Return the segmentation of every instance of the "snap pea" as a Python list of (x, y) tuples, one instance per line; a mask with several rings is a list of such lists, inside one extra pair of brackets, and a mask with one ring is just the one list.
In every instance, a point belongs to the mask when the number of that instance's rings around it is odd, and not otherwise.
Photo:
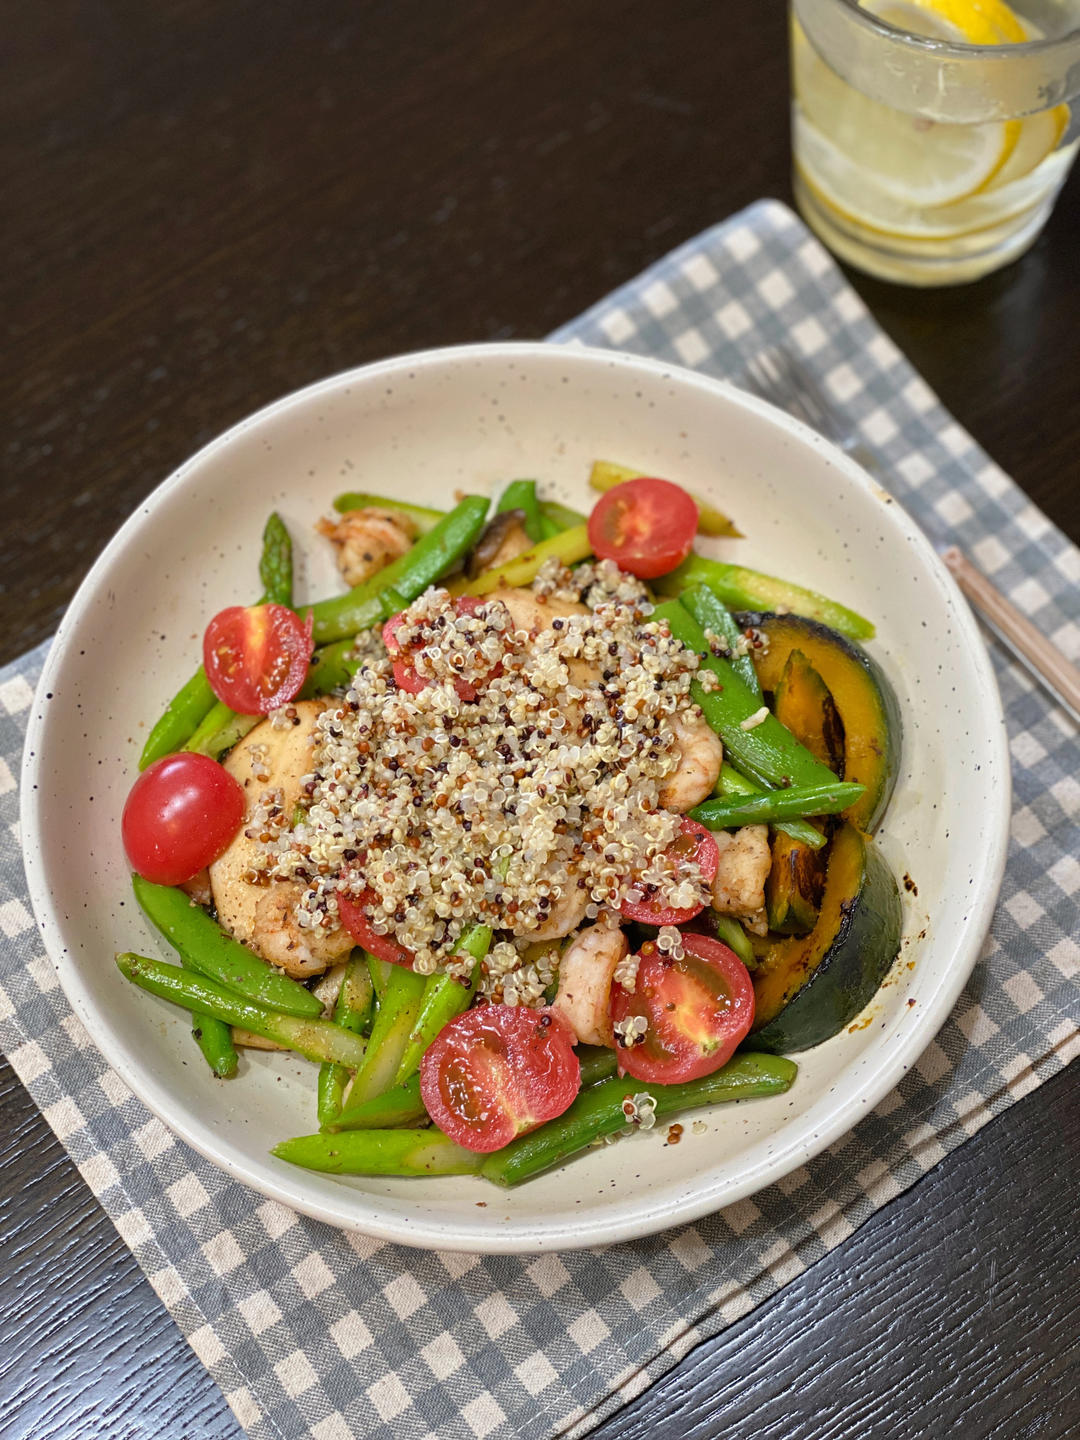
[(680, 1111), (714, 1103), (779, 1094), (789, 1089), (797, 1073), (797, 1065), (784, 1057), (751, 1053), (738, 1055), (714, 1073), (693, 1081), (670, 1085), (648, 1084), (630, 1077), (608, 1080), (580, 1093), (567, 1112), (487, 1156), (479, 1172), (483, 1177), (503, 1186), (519, 1184), (591, 1145), (594, 1140), (623, 1129), (628, 1123), (622, 1104), (635, 1095), (648, 1094), (655, 1102), (655, 1116), (658, 1121)]
[(714, 632), (728, 648), (727, 658), (735, 671), (754, 695), (760, 698), (762, 693), (760, 683), (752, 660), (748, 654), (740, 655), (738, 651), (739, 642), (745, 640), (745, 636), (732, 615), (711, 590), (704, 586), (693, 586), (685, 590), (679, 598), (681, 602), (701, 627), (703, 632)]
[(617, 1067), (617, 1057), (614, 1049), (604, 1047), (582, 1046), (577, 1049), (581, 1075), (581, 1085), (583, 1089), (608, 1079), (615, 1075)]
[[(657, 606), (651, 619), (668, 623), (673, 636), (702, 657), (702, 667), (712, 671), (722, 683), (719, 689), (707, 692), (697, 679), (691, 683), (691, 697), (701, 708), (708, 723), (721, 736), (725, 748), (743, 771), (763, 784), (829, 785), (837, 783), (837, 777), (811, 755), (773, 715), (765, 714), (757, 724), (757, 716), (763, 708), (760, 697), (752, 693), (728, 661), (710, 654), (700, 625), (678, 600), (668, 600)], [(753, 721), (751, 728), (743, 728), (744, 721)]]
[(569, 566), (583, 560), (592, 553), (586, 526), (582, 525), (564, 531), (548, 540), (543, 541), (505, 565), (484, 572), (471, 581), (465, 578), (456, 581), (448, 587), (451, 594), (480, 596), (498, 588), (530, 585), (545, 561), (554, 558)]
[(271, 1154), (294, 1165), (322, 1172), (340, 1174), (416, 1176), (476, 1174), (485, 1157), (458, 1146), (439, 1131), (432, 1129), (389, 1129), (385, 1130), (355, 1130), (334, 1134), (318, 1133), (286, 1140), (273, 1147)]
[(479, 966), (490, 946), (493, 931), (487, 925), (473, 925), (462, 937), (456, 953), (470, 955), (476, 963), (470, 980), (466, 983), (446, 974), (433, 974), (427, 978), (415, 1022), (397, 1069), (395, 1083), (400, 1085), (416, 1072), (425, 1051), (445, 1025), (470, 1005), (479, 977)]
[(321, 1014), (321, 1006), (317, 998), (300, 983), (276, 969), (233, 938), (182, 890), (154, 884), (137, 875), (132, 880), (135, 896), (144, 913), (175, 949), (190, 968), (264, 1007), (302, 1017), (314, 1017)]
[(204, 754), (217, 760), (240, 741), (265, 717), (259, 714), (247, 715), (236, 712), (223, 702), (215, 703), (183, 747), (184, 751)]
[[(374, 991), (363, 953), (352, 954), (347, 962), (333, 1012), (333, 1021), (358, 1035), (366, 1035), (371, 1027)], [(317, 1086), (317, 1115), (321, 1127), (334, 1121), (341, 1112), (344, 1093), (349, 1079), (349, 1069), (339, 1064), (324, 1062), (320, 1067)]]
[(320, 647), (314, 651), (305, 682), (297, 698), (306, 699), (329, 694), (334, 690), (347, 689), (351, 683), (359, 662), (354, 659), (355, 641), (352, 636)]
[(351, 636), (380, 622), (384, 617), (380, 598), (387, 589), (394, 588), (410, 603), (467, 552), (482, 528), (490, 504), (486, 497), (468, 496), (444, 516), (402, 556), (344, 595), (316, 603), (312, 608), (314, 640), (319, 645)]
[(496, 506), (496, 512), (503, 513), (513, 510), (521, 510), (524, 516), (523, 527), (530, 541), (535, 545), (545, 538), (542, 519), (538, 504), (535, 480), (519, 479), (509, 483), (503, 492)]
[(341, 1108), (333, 1120), (321, 1123), (320, 1128), (325, 1132), (332, 1133), (352, 1129), (378, 1129), (415, 1124), (426, 1119), (427, 1114), (420, 1092), (419, 1076), (414, 1074), (406, 1081), (368, 1100)]
[(542, 516), (556, 527), (556, 531), (561, 531), (587, 524), (587, 518), (584, 514), (559, 502), (543, 500), (539, 502), (539, 508)]
[[(763, 786), (750, 780), (725, 761), (722, 766), (718, 784), (714, 791), (715, 797), (743, 796), (761, 793)], [(798, 819), (774, 822), (774, 828), (814, 850), (822, 848), (827, 838), (809, 822)]]
[(327, 1059), (356, 1069), (363, 1063), (367, 1042), (342, 1027), (322, 1018), (304, 1018), (267, 1009), (244, 998), (203, 976), (129, 952), (116, 955), (117, 966), (126, 977), (142, 988), (191, 1011), (203, 1014), (277, 1042), (318, 1063)]
[[(714, 536), (726, 536), (730, 538), (743, 538), (742, 534), (729, 517), (698, 494), (683, 486), (697, 506), (699, 514), (698, 530), (702, 533)], [(611, 462), (599, 460), (593, 463), (589, 483), (593, 489), (604, 492), (630, 479), (640, 478), (646, 473)]]
[(678, 568), (654, 582), (654, 588), (667, 595), (677, 595), (692, 585), (705, 584), (732, 610), (770, 611), (784, 610), (819, 621), (855, 639), (870, 639), (876, 634), (873, 624), (857, 613), (819, 593), (752, 569), (692, 554)]
[(162, 715), (152, 728), (139, 758), (138, 769), (144, 770), (155, 761), (180, 749), (192, 736), (196, 729), (217, 702), (204, 669), (201, 665), (175, 695)]
[(211, 1070), (218, 1078), (225, 1079), (234, 1077), (238, 1068), (238, 1055), (233, 1040), (230, 1026), (208, 1015), (192, 1012), (192, 1035)]
[(293, 602), (293, 568), (292, 543), (287, 529), (277, 512), (271, 512), (263, 532), (263, 545), (258, 572), (263, 586), (265, 601), (292, 608)]
[(687, 812), (690, 818), (712, 829), (735, 828), (746, 825), (838, 813), (857, 801), (866, 789), (863, 785), (849, 782), (834, 781), (831, 785), (811, 786), (797, 786), (760, 792), (754, 795), (711, 798)]
[(340, 513), (371, 507), (399, 512), (414, 522), (418, 535), (426, 534), (446, 516), (444, 511), (366, 492), (346, 492), (333, 499), (333, 507)]
[(399, 1066), (417, 1020), (425, 987), (425, 977), (395, 963), (391, 967), (372, 1028), (367, 1056), (354, 1078), (348, 1097), (349, 1109), (386, 1092), (395, 1084)]
[(757, 963), (751, 944), (742, 925), (733, 917), (712, 912), (710, 920), (710, 924), (715, 932), (716, 938), (729, 947), (747, 967), (753, 969)]

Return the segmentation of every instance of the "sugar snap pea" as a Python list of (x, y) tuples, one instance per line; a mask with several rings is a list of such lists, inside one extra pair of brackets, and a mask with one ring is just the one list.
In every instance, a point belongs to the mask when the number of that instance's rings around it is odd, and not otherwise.
[(636, 1095), (648, 1094), (654, 1102), (657, 1121), (679, 1112), (709, 1104), (779, 1094), (789, 1089), (797, 1073), (797, 1064), (783, 1057), (748, 1052), (737, 1056), (712, 1074), (686, 1083), (667, 1085), (647, 1084), (631, 1077), (607, 1080), (581, 1092), (565, 1113), (486, 1157), (479, 1174), (504, 1187), (518, 1184), (580, 1152), (602, 1136), (615, 1133), (629, 1124), (623, 1104)]
[(340, 1108), (334, 1119), (320, 1122), (320, 1129), (330, 1133), (351, 1129), (378, 1129), (417, 1124), (426, 1118), (426, 1110), (420, 1092), (419, 1076), (414, 1074), (407, 1081), (367, 1100)]
[(352, 636), (384, 620), (380, 596), (389, 588), (394, 588), (410, 603), (468, 551), (482, 528), (490, 504), (486, 497), (468, 496), (444, 516), (402, 556), (344, 595), (316, 603), (312, 608), (314, 640), (318, 645)]
[(427, 978), (415, 1022), (396, 1072), (395, 1083), (400, 1085), (415, 1073), (427, 1048), (448, 1022), (467, 1008), (471, 1002), (479, 976), (479, 964), (487, 953), (492, 939), (492, 928), (474, 924), (462, 937), (455, 953), (468, 955), (476, 962), (470, 980), (464, 982), (444, 973), (431, 975)]
[(300, 983), (273, 967), (231, 936), (181, 889), (153, 884), (137, 874), (131, 880), (137, 901), (149, 919), (179, 953), (190, 968), (262, 1006), (301, 1017), (314, 1017), (321, 1014), (321, 1005), (316, 997)]
[(267, 1009), (229, 990), (202, 975), (129, 952), (116, 955), (117, 966), (126, 977), (141, 988), (190, 1010), (247, 1030), (283, 1045), (316, 1062), (333, 1061), (356, 1069), (363, 1063), (367, 1042), (342, 1027), (322, 1018), (304, 1018)]
[(556, 532), (578, 527), (587, 523), (587, 518), (584, 514), (565, 505), (560, 502), (544, 500), (539, 502), (539, 508), (542, 516), (553, 524), (556, 528)]
[(511, 482), (505, 488), (496, 505), (496, 510), (499, 514), (514, 510), (521, 510), (524, 516), (523, 527), (528, 538), (535, 545), (545, 538), (543, 521), (539, 508), (536, 491), (536, 480), (519, 479)]
[(372, 1027), (367, 1057), (355, 1076), (347, 1098), (350, 1108), (383, 1093), (395, 1084), (398, 1068), (415, 1026), (425, 988), (425, 977), (395, 963), (391, 967)]
[(711, 670), (721, 682), (719, 689), (707, 691), (697, 679), (691, 683), (691, 697), (701, 708), (708, 723), (721, 736), (725, 748), (739, 768), (763, 784), (834, 785), (838, 778), (812, 756), (778, 720), (763, 708), (760, 697), (752, 693), (727, 660), (711, 655), (701, 627), (679, 600), (668, 600), (657, 606), (651, 619), (667, 622), (674, 637), (701, 656), (702, 669)]
[(857, 801), (866, 789), (863, 785), (851, 782), (834, 781), (831, 785), (797, 786), (760, 792), (753, 795), (712, 798), (691, 809), (688, 814), (691, 819), (714, 830), (838, 813)]
[(732, 615), (707, 586), (689, 586), (680, 597), (681, 602), (705, 632), (713, 632), (727, 648), (726, 656), (735, 671), (754, 695), (760, 697), (763, 692), (750, 654), (739, 654), (740, 642), (745, 641), (745, 636)]
[(272, 1148), (272, 1155), (296, 1165), (321, 1172), (340, 1174), (423, 1176), (475, 1174), (479, 1169), (484, 1156), (460, 1147), (436, 1129), (389, 1129), (385, 1130), (352, 1130), (334, 1134), (318, 1133), (286, 1140)]
[[(772, 788), (750, 780), (725, 761), (722, 766), (718, 783), (713, 795), (717, 797), (743, 796), (761, 793), (762, 789)], [(808, 821), (794, 819), (774, 822), (774, 828), (814, 850), (822, 848), (826, 842), (826, 837)]]
[(819, 621), (857, 640), (872, 638), (876, 632), (873, 624), (859, 614), (819, 593), (752, 569), (692, 554), (680, 566), (653, 583), (658, 592), (676, 596), (691, 585), (704, 584), (713, 590), (720, 601), (733, 610), (768, 611), (781, 609)]
[(223, 1079), (235, 1077), (238, 1067), (238, 1055), (233, 1040), (230, 1026), (208, 1015), (192, 1012), (192, 1035), (214, 1075)]

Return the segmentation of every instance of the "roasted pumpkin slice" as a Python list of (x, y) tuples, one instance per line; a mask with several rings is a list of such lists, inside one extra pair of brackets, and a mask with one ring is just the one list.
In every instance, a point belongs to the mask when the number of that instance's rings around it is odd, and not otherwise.
[[(789, 654), (773, 696), (773, 713), (819, 761), (843, 778), (844, 750), (843, 724), (828, 688), (802, 652), (795, 648)], [(766, 910), (770, 929), (785, 934), (804, 934), (814, 928), (824, 888), (826, 850), (814, 850), (777, 830), (772, 842), (772, 864), (765, 888)]]
[(817, 922), (809, 935), (774, 940), (760, 957), (753, 978), (755, 994), (755, 1025), (748, 1042), (757, 1048), (780, 1053), (804, 1050), (831, 1038), (852, 1021), (875, 994), (899, 950), (902, 922), (901, 903), (896, 879), (870, 838), (847, 822), (838, 829), (829, 846), (825, 886)]
[(843, 725), (843, 779), (865, 785), (865, 793), (844, 814), (844, 818), (869, 833), (881, 817), (891, 795), (899, 766), (901, 734), (900, 710), (891, 687), (880, 668), (858, 645), (823, 624), (792, 614), (741, 612), (737, 618), (741, 626), (753, 626), (766, 638), (767, 644), (752, 653), (763, 691), (776, 693), (791, 653), (798, 649), (826, 686)]

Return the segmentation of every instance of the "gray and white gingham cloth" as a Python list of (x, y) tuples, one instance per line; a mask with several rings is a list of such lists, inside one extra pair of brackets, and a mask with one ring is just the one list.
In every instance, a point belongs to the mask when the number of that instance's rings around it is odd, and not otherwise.
[[(222, 1389), (240, 1425), (258, 1439), (474, 1440), (582, 1435), (670, 1368), (699, 1341), (741, 1316), (813, 1262), (999, 1112), (1065, 1065), (1077, 1051), (1078, 893), (1080, 889), (1080, 742), (1073, 724), (997, 649), (994, 657), (1009, 727), (1016, 785), (1011, 848), (1001, 901), (979, 967), (950, 1020), (895, 1091), (851, 1133), (779, 1184), (694, 1225), (605, 1250), (532, 1258), (426, 1253), (339, 1232), (259, 1198), (176, 1141), (108, 1069), (67, 1006), (29, 910), (19, 849), (15, 774), (44, 646), (0, 673), (0, 1044), (192, 1346)], [(934, 540), (955, 539), (1068, 656), (1080, 654), (1080, 554), (953, 420), (868, 314), (825, 252), (785, 206), (763, 201), (690, 242), (552, 338), (625, 348), (721, 375), (737, 375), (752, 352), (782, 339), (791, 344), (890, 467), (894, 491)]]

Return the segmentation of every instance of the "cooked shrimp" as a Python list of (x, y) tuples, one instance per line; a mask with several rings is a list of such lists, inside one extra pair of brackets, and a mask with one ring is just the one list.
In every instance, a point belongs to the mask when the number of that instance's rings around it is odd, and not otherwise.
[(764, 919), (764, 888), (771, 866), (771, 855), (766, 824), (745, 826), (735, 831), (714, 831), (713, 836), (719, 850), (719, 862), (712, 892), (712, 904), (721, 913), (745, 919), (753, 930), (759, 929)]
[(523, 933), (535, 941), (561, 939), (576, 930), (585, 917), (585, 911), (590, 899), (588, 891), (578, 887), (573, 878), (563, 880), (563, 893), (553, 904), (544, 923), (540, 925), (532, 924)]
[(210, 868), (210, 884), (219, 920), (230, 934), (297, 979), (321, 973), (353, 947), (352, 937), (339, 926), (300, 928), (295, 915), (305, 888), (299, 881), (281, 878), (255, 884), (246, 879), (259, 855), (259, 841), (246, 835), (254, 810), (264, 801), (276, 805), (287, 822), (298, 800), (301, 779), (313, 769), (313, 743), (315, 722), (323, 707), (322, 701), (295, 701), (297, 722), (283, 729), (266, 719), (233, 748), (223, 765), (241, 783), (245, 792), (245, 823), (222, 856)]
[(610, 1012), (610, 995), (615, 969), (630, 951), (627, 937), (617, 925), (597, 923), (580, 931), (560, 960), (558, 990), (552, 1007), (567, 1021), (581, 1043), (614, 1047), (614, 1034)]
[(336, 522), (327, 518), (320, 519), (315, 527), (335, 544), (339, 569), (349, 587), (357, 585), (409, 550), (417, 531), (416, 523), (402, 512), (376, 507), (367, 507), (343, 513)]
[(707, 798), (712, 792), (719, 777), (723, 758), (723, 743), (705, 720), (699, 709), (695, 708), (670, 719), (670, 727), (674, 734), (679, 756), (678, 768), (664, 779), (659, 792), (659, 804), (668, 810), (684, 813)]
[(514, 629), (528, 632), (531, 639), (535, 639), (541, 632), (551, 627), (552, 621), (558, 618), (589, 614), (587, 607), (579, 603), (566, 600), (542, 600), (530, 590), (518, 588), (505, 587), (490, 591), (485, 599), (501, 601), (510, 613)]

